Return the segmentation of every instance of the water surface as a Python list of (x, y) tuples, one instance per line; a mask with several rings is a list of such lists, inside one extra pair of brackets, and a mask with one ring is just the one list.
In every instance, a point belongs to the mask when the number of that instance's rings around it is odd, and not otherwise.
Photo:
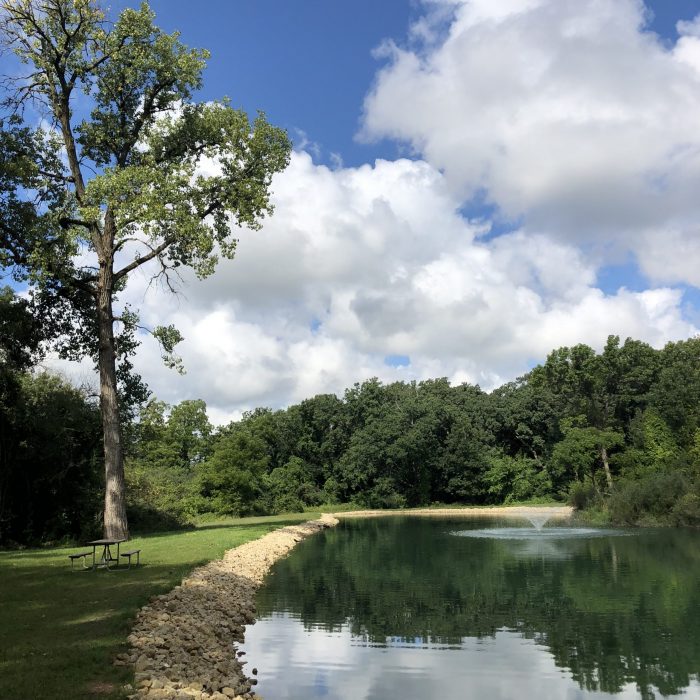
[(258, 622), (246, 630), (247, 668), (258, 667), (258, 692), (267, 700), (322, 698), (329, 700), (387, 700), (409, 698), (509, 698), (566, 699), (676, 697), (700, 700), (700, 532), (683, 530), (635, 531), (533, 527), (527, 521), (391, 517), (347, 521), (301, 543), (288, 558), (277, 563), (258, 595)]

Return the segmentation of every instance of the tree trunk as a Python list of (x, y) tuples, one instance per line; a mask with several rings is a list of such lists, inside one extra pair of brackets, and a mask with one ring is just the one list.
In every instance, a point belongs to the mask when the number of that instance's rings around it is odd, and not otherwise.
[(113, 327), (112, 298), (112, 264), (101, 263), (100, 268), (97, 307), (97, 315), (99, 338), (99, 351), (98, 362), (100, 378), (100, 404), (103, 430), (105, 469), (104, 537), (114, 539), (129, 538), (126, 510), (125, 484), (116, 373), (116, 357)]
[(603, 465), (606, 479), (609, 491), (613, 489), (613, 483), (609, 465), (608, 457), (606, 448), (602, 445), (600, 448), (600, 455)]

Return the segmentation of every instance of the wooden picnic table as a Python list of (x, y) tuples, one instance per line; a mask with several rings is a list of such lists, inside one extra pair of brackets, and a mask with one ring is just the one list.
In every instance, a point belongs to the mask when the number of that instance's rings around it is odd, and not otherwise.
[[(93, 570), (101, 566), (105, 567), (109, 570), (110, 566), (110, 562), (117, 561), (117, 568), (119, 565), (119, 553), (120, 543), (127, 541), (124, 538), (116, 539), (103, 538), (86, 543), (93, 548)], [(96, 552), (98, 547), (103, 547), (102, 553), (98, 564), (96, 558)], [(117, 546), (117, 550), (116, 557), (113, 557), (110, 547), (115, 545)]]

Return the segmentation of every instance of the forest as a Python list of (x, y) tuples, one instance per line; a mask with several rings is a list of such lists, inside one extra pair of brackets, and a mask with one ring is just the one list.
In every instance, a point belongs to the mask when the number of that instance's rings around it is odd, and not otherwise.
[[(177, 528), (207, 514), (230, 515), (272, 514), (347, 503), (370, 508), (399, 508), (441, 504), (498, 504), (529, 501), (568, 501), (592, 521), (634, 525), (700, 525), (700, 337), (669, 343), (660, 351), (641, 341), (610, 336), (601, 353), (584, 344), (556, 349), (527, 374), (488, 393), (470, 383), (452, 386), (446, 378), (385, 384), (374, 378), (347, 388), (342, 395), (320, 394), (284, 409), (256, 408), (228, 426), (212, 427), (203, 401), (194, 399), (170, 406), (150, 395), (131, 369), (120, 384), (129, 518), (135, 531)], [(99, 532), (104, 484), (99, 408), (95, 395), (37, 367), (44, 330), (25, 302), (7, 287), (0, 296), (0, 541), (6, 545), (78, 539)]]

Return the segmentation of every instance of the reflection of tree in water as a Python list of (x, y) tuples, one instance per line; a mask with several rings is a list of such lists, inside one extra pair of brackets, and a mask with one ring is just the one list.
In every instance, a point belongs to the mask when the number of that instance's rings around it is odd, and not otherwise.
[(450, 536), (455, 523), (435, 520), (386, 518), (381, 520), (351, 521), (301, 544), (292, 557), (277, 563), (268, 585), (257, 595), (260, 614), (284, 609), (300, 616), (304, 623), (334, 631), (349, 623), (352, 632), (380, 645), (392, 637), (408, 641), (419, 639), (446, 645), (459, 645), (463, 637), (494, 636), (499, 629), (509, 628), (537, 641), (549, 650), (559, 667), (568, 669), (582, 688), (618, 693), (626, 683), (635, 682), (643, 697), (652, 697), (652, 685), (665, 695), (681, 692), (700, 672), (700, 553), (698, 533), (685, 531), (643, 532), (635, 536), (556, 541), (538, 549), (516, 542)]

